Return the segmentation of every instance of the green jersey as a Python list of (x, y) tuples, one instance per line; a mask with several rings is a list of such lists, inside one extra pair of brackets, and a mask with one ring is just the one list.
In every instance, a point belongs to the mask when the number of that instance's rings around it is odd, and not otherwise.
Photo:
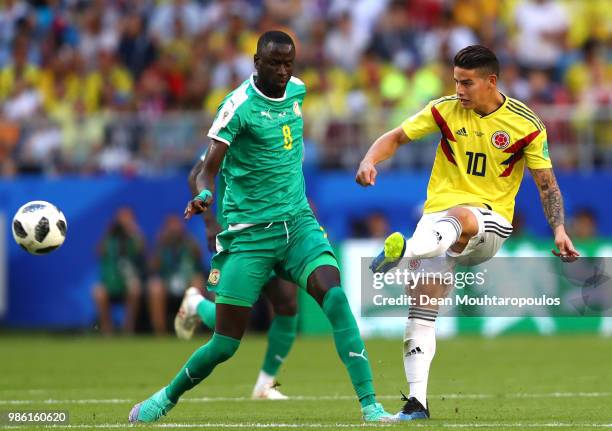
[(255, 86), (253, 75), (226, 97), (219, 108), (208, 136), (229, 146), (221, 170), (221, 176), (226, 184), (222, 205), (222, 218), (227, 224), (264, 223), (289, 220), (301, 213), (311, 212), (305, 194), (305, 183), (302, 170), (303, 150), (303, 122), (301, 109), (306, 90), (304, 84), (293, 76), (288, 83), (283, 97), (275, 99), (266, 96)]

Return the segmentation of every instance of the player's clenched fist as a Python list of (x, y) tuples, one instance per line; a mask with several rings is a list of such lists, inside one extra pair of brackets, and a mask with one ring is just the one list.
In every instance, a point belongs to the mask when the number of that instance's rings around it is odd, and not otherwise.
[(356, 182), (363, 186), (371, 186), (375, 185), (375, 179), (377, 175), (377, 171), (373, 163), (364, 160), (361, 162), (356, 175)]
[(184, 218), (188, 220), (195, 214), (199, 214), (205, 212), (212, 202), (212, 195), (206, 196), (203, 198), (199, 195), (193, 199), (189, 201), (184, 212)]

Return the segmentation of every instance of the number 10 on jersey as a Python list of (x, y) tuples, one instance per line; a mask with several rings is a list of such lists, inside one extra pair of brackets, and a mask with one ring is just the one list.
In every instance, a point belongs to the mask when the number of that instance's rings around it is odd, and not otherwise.
[(282, 132), (284, 139), (284, 143), (283, 148), (287, 150), (291, 150), (292, 146), (293, 140), (290, 127), (287, 125), (283, 125), (282, 128)]
[(468, 160), (467, 173), (477, 176), (485, 176), (486, 172), (486, 154), (482, 153), (476, 153), (467, 151), (466, 154), (468, 156)]

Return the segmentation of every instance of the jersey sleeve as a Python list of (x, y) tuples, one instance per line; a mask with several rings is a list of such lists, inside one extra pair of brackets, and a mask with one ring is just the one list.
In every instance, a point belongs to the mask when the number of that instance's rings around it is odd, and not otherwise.
[(229, 146), (234, 141), (242, 126), (242, 122), (236, 104), (230, 99), (223, 103), (219, 109), (207, 136), (211, 138), (227, 144)]
[(429, 134), (439, 131), (439, 129), (434, 118), (432, 111), (433, 101), (427, 105), (427, 106), (417, 113), (402, 122), (401, 127), (410, 140), (417, 140)]
[(525, 147), (524, 153), (527, 167), (531, 169), (541, 169), (552, 168), (552, 164), (549, 155), (546, 129), (543, 129), (534, 140)]

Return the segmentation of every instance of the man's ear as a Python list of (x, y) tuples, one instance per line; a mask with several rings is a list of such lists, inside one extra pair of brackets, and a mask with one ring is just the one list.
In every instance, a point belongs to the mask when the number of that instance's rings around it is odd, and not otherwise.
[(488, 80), (489, 84), (493, 87), (496, 87), (497, 83), (497, 79), (498, 79), (497, 75), (493, 74), (491, 74), (488, 76)]
[(254, 63), (256, 69), (259, 66), (260, 58), (258, 54), (254, 54)]

